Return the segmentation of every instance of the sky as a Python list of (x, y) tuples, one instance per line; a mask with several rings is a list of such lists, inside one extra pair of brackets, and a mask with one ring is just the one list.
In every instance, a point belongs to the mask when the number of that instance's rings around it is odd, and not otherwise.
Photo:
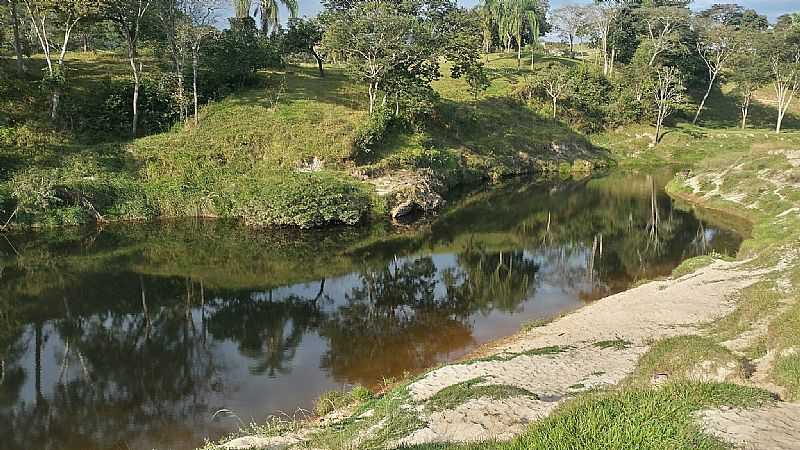
[[(695, 0), (692, 4), (692, 9), (697, 10), (702, 10), (710, 6), (715, 3), (737, 3), (747, 8), (752, 8), (757, 10), (760, 14), (766, 14), (772, 22), (779, 16), (786, 13), (800, 11), (800, 0), (741, 0), (737, 1), (729, 0)], [(321, 4), (320, 0), (298, 0), (300, 5), (300, 16), (315, 16), (321, 9)], [(550, 0), (551, 6), (551, 10), (566, 4), (586, 4), (591, 3), (591, 0)], [(228, 5), (219, 15), (220, 22), (225, 25), (227, 18), (232, 16), (232, 8)], [(458, 0), (459, 5), (470, 7), (478, 3), (478, 0)], [(288, 16), (288, 12), (283, 9), (280, 16), (283, 20)], [(257, 0), (252, 1), (256, 4)]]

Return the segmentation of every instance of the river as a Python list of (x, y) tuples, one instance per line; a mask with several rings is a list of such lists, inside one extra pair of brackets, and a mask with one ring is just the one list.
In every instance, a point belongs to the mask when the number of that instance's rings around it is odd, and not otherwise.
[(735, 254), (742, 238), (734, 232), (701, 221), (690, 212), (677, 209), (661, 188), (670, 175), (612, 174), (602, 178), (553, 181), (519, 180), (454, 199), (438, 217), (407, 226), (377, 225), (321, 231), (252, 230), (223, 221), (184, 221), (0, 235), (0, 450), (188, 449), (271, 414), (301, 415), (325, 391), (361, 384), (375, 389), (385, 382), (463, 357), (483, 343), (512, 334), (527, 322), (551, 318), (627, 288), (637, 281), (667, 275), (685, 258), (708, 253)]

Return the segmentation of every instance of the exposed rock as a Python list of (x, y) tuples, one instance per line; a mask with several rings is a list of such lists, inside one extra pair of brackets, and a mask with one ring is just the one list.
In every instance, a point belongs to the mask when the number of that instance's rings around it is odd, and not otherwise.
[(228, 450), (249, 450), (253, 449), (264, 450), (282, 450), (291, 445), (297, 444), (300, 440), (291, 436), (274, 436), (270, 437), (252, 436), (246, 436), (234, 439), (222, 445), (221, 448)]
[(444, 185), (430, 169), (423, 169), (415, 171), (401, 170), (368, 181), (376, 187), (378, 195), (386, 198), (388, 208), (393, 219), (402, 217), (416, 211), (431, 212), (440, 208), (444, 203), (442, 195), (446, 190)]

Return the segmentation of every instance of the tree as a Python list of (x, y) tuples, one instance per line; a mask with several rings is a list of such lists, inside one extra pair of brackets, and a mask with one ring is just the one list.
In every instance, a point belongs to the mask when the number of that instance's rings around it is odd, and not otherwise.
[(291, 19), (297, 18), (299, 11), (299, 4), (297, 0), (259, 0), (259, 6), (262, 30), (265, 34), (275, 30), (279, 24), (279, 8), (281, 4), (288, 9)]
[(186, 46), (179, 42), (178, 30), (185, 18), (182, 15), (181, 7), (185, 0), (155, 0), (154, 8), (162, 33), (162, 37), (166, 42), (172, 62), (174, 71), (177, 81), (179, 111), (180, 119), (184, 122), (188, 114), (186, 110), (184, 73), (185, 55)]
[(737, 51), (739, 35), (730, 26), (704, 22), (698, 23), (700, 29), (699, 38), (696, 45), (698, 54), (705, 64), (707, 68), (708, 82), (708, 86), (704, 95), (698, 107), (692, 123), (696, 124), (711, 91), (720, 73), (726, 66), (730, 58)]
[(613, 62), (615, 50), (609, 53), (609, 38), (613, 21), (617, 18), (623, 5), (621, 0), (596, 0), (595, 4), (587, 8), (587, 22), (593, 29), (600, 43), (600, 49), (603, 59), (603, 74), (608, 76), (613, 70)]
[(178, 0), (179, 10), (185, 21), (179, 29), (179, 37), (184, 47), (188, 45), (192, 59), (193, 114), (195, 126), (199, 125), (199, 117), (198, 72), (200, 62), (201, 46), (206, 38), (215, 34), (216, 30), (213, 26), (216, 19), (215, 12), (221, 5), (221, 0)]
[(307, 19), (295, 18), (289, 20), (287, 32), (285, 38), (286, 49), (288, 52), (307, 53), (312, 55), (315, 59), (317, 63), (320, 77), (324, 77), (323, 63), (323, 59), (319, 52), (318, 47), (322, 40), (324, 33), (322, 25), (318, 19)]
[(232, 0), (234, 11), (235, 18), (242, 19), (250, 17), (250, 15), (252, 4), (252, 0)]
[(678, 69), (671, 67), (660, 67), (655, 70), (652, 89), (654, 98), (654, 105), (656, 109), (656, 127), (653, 145), (657, 145), (661, 140), (663, 136), (663, 129), (664, 121), (679, 107), (685, 102), (685, 88), (682, 76)]
[(646, 26), (647, 36), (651, 54), (648, 64), (653, 67), (659, 55), (668, 50), (672, 50), (679, 48), (683, 45), (679, 31), (680, 28), (688, 24), (689, 15), (689, 11), (683, 7), (663, 6), (662, 7), (646, 8), (641, 11), (641, 15)]
[(134, 89), (132, 101), (132, 109), (133, 113), (131, 129), (132, 135), (136, 137), (139, 117), (138, 104), (141, 82), (142, 64), (139, 59), (138, 49), (143, 23), (153, 0), (95, 0), (99, 5), (100, 15), (115, 24), (118, 31), (126, 42), (128, 59), (131, 67), (134, 83)]
[(553, 120), (557, 118), (558, 103), (566, 94), (571, 81), (567, 69), (562, 64), (552, 63), (546, 66), (541, 70), (538, 71), (532, 80), (533, 87), (543, 90), (549, 96), (552, 103), (552, 114)]
[[(522, 38), (529, 15), (536, 21), (535, 10), (537, 4), (536, 0), (504, 0), (508, 3), (505, 9), (506, 19), (508, 22), (508, 33), (514, 37), (517, 45), (517, 67), (521, 68), (521, 51), (523, 44)], [(535, 30), (538, 35), (538, 21), (535, 25)]]
[(492, 46), (494, 27), (494, 23), (490, 3), (491, 0), (483, 0), (477, 8), (477, 12), (480, 19), (482, 39), (482, 47), (485, 54), (488, 63), (488, 56), (491, 50)]
[(550, 19), (554, 26), (561, 36), (567, 40), (569, 44), (571, 57), (575, 58), (574, 45), (575, 39), (580, 36), (587, 25), (587, 11), (585, 7), (576, 5), (565, 5), (553, 11)]
[(768, 83), (770, 69), (764, 54), (764, 46), (758, 33), (748, 31), (741, 39), (741, 45), (733, 57), (732, 66), (736, 68), (730, 75), (730, 81), (736, 85), (735, 94), (737, 98), (737, 102), (741, 115), (741, 128), (746, 129), (752, 97), (757, 90)]
[(776, 125), (776, 133), (781, 133), (783, 119), (793, 100), (795, 94), (800, 87), (800, 27), (793, 25), (785, 28), (776, 29), (772, 36), (769, 60), (769, 65), (772, 78), (772, 82), (776, 95), (777, 118)]
[(18, 0), (0, 0), (0, 5), (4, 5), (7, 6), (12, 30), (13, 38), (12, 45), (14, 50), (16, 69), (18, 74), (21, 75), (26, 71), (24, 60), (20, 30), (20, 21), (18, 7)]
[(426, 64), (436, 64), (433, 50), (426, 40), (428, 36), (415, 15), (399, 11), (391, 5), (383, 2), (366, 2), (357, 5), (351, 9), (337, 13), (332, 19), (324, 38), (324, 46), (344, 55), (350, 75), (368, 84), (369, 106), (369, 113), (375, 112), (376, 101), (381, 85), (385, 84), (389, 76), (402, 68), (421, 67)]
[(469, 87), (470, 92), (473, 96), (474, 100), (478, 99), (479, 95), (489, 87), (491, 83), (482, 64), (476, 64), (467, 71), (465, 75), (465, 79)]
[[(60, 96), (66, 80), (64, 64), (65, 57), (72, 31), (79, 21), (93, 12), (92, 0), (23, 0), (31, 20), (37, 38), (44, 54), (46, 65), (45, 83), (51, 91), (51, 102), (50, 117), (52, 121), (57, 118)], [(54, 40), (51, 36), (51, 32), (59, 32), (55, 30), (59, 30), (63, 33), (60, 41)], [(55, 47), (59, 51), (55, 61), (52, 51)]]

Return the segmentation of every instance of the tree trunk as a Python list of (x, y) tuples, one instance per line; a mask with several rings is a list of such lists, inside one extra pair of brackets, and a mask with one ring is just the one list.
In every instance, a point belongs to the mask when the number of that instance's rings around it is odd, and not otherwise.
[(614, 66), (616, 57), (616, 47), (612, 47), (611, 56), (609, 67), (609, 74), (612, 74), (614, 70)]
[(531, 54), (531, 66), (530, 68), (532, 72), (534, 70), (535, 60), (535, 47), (534, 49), (532, 45)]
[(323, 63), (322, 59), (312, 48), (311, 51), (312, 54), (316, 60), (318, 67), (320, 77), (324, 77)]
[(140, 87), (140, 83), (139, 70), (135, 68), (135, 62), (134, 65), (134, 90), (132, 102), (133, 113), (132, 128), (132, 136), (136, 137), (138, 129), (138, 120), (139, 118), (138, 103)]
[(574, 44), (574, 37), (571, 33), (569, 36), (570, 54), (572, 59), (575, 59)]
[(657, 118), (656, 127), (656, 128), (653, 145), (657, 145), (660, 141), (661, 139), (660, 135), (663, 121), (662, 114), (660, 111)]
[(377, 88), (376, 83), (372, 82), (370, 82), (369, 87), (369, 112), (371, 115), (374, 111), (374, 106), (375, 100), (377, 93)]
[(553, 119), (555, 120), (557, 116), (557, 98), (555, 97), (554, 96), (552, 100), (553, 106)]
[(195, 126), (199, 126), (199, 116), (198, 112), (199, 108), (198, 103), (198, 89), (197, 85), (199, 56), (198, 55), (199, 51), (195, 48), (193, 51), (192, 59), (193, 79), (193, 98), (194, 116), (194, 120)]
[(51, 101), (50, 120), (54, 122), (58, 115), (58, 109), (60, 98), (60, 89), (57, 87), (53, 89), (51, 96)]
[(742, 129), (746, 129), (747, 120), (749, 111), (749, 108), (751, 96), (749, 95), (744, 99), (743, 100), (741, 108), (742, 115), (741, 126)]
[(707, 89), (705, 93), (704, 97), (703, 97), (692, 122), (693, 125), (696, 125), (699, 117), (709, 96), (712, 89), (717, 76), (717, 72), (714, 72), (710, 81)]
[(13, 30), (14, 40), (13, 44), (16, 58), (16, 65), (18, 74), (22, 75), (24, 73), (25, 69), (24, 61), (22, 51), (19, 24), (19, 19), (17, 9), (17, 0), (11, 0), (10, 5), (12, 26)]
[(520, 36), (517, 36), (517, 42), (518, 46), (517, 53), (518, 64), (517, 68), (520, 69), (521, 67), (521, 40)]
[(129, 60), (132, 70), (134, 81), (134, 90), (132, 104), (133, 117), (131, 127), (133, 138), (137, 137), (139, 113), (138, 108), (138, 103), (140, 87), (140, 80), (141, 64), (137, 64), (137, 58), (135, 44), (130, 36), (128, 38), (128, 50)]

